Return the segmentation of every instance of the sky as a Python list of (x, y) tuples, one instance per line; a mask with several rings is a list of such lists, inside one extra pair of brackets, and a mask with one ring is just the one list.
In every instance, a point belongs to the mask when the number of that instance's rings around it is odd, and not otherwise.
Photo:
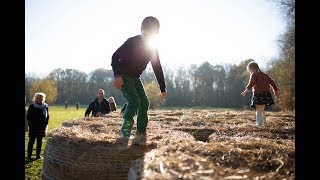
[(279, 46), (278, 41), (279, 37), (285, 30), (285, 22), (279, 7), (268, 0), (157, 0), (34, 0), (25, 0), (25, 72), (46, 75), (56, 68), (75, 69), (88, 73), (99, 68), (111, 69), (111, 58), (114, 51), (130, 37), (140, 34), (141, 21), (147, 16), (155, 16), (160, 22), (160, 28), (157, 46), (162, 66), (167, 67), (177, 67), (183, 65), (200, 64), (206, 61), (213, 65), (232, 64), (237, 64), (246, 59), (254, 59), (263, 69), (269, 61), (279, 56)]

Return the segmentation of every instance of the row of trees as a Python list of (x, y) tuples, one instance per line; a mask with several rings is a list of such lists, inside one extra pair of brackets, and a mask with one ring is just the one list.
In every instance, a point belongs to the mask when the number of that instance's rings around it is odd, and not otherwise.
[[(159, 90), (155, 76), (151, 68), (149, 68), (142, 74), (141, 79), (145, 87), (147, 93), (151, 101), (151, 107), (156, 107), (160, 105), (171, 106), (198, 106), (221, 107), (243, 107), (249, 105), (251, 96), (243, 97), (240, 94), (244, 89), (248, 82), (249, 78), (249, 74), (246, 70), (246, 66), (251, 59), (242, 61), (239, 65), (212, 65), (206, 61), (200, 65), (181, 66), (175, 70), (168, 68), (164, 68), (165, 79), (169, 96), (165, 102), (161, 102), (157, 95), (159, 94)], [(48, 95), (47, 102), (61, 104), (67, 100), (70, 103), (80, 102), (80, 104), (87, 104), (96, 97), (97, 90), (102, 87), (106, 92), (106, 97), (113, 96), (120, 105), (126, 103), (120, 92), (113, 88), (113, 74), (112, 70), (104, 69), (97, 69), (88, 74), (74, 69), (68, 69), (64, 70), (59, 68), (52, 71), (47, 77), (41, 78), (27, 74), (25, 79), (26, 85), (25, 91), (28, 96), (27, 101), (30, 101), (36, 91), (43, 91)]]
[(280, 53), (280, 57), (270, 62), (271, 67), (269, 72), (274, 78), (281, 90), (281, 95), (278, 100), (278, 104), (281, 109), (287, 110), (291, 110), (295, 109), (295, 0), (272, 0), (282, 8), (283, 16), (287, 24), (285, 32), (280, 36), (279, 41)]

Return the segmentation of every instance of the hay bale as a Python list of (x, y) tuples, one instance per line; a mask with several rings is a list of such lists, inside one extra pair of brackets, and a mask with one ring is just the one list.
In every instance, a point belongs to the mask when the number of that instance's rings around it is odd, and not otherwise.
[(63, 127), (54, 129), (50, 132), (46, 147), (44, 152), (43, 171), (42, 173), (43, 179), (122, 179), (126, 179), (131, 161), (144, 155), (146, 148), (128, 146), (128, 142), (120, 139), (118, 134), (121, 122), (114, 121), (109, 119), (107, 120), (101, 118), (91, 121), (80, 120), (68, 121), (63, 124)]
[[(43, 166), (43, 179), (267, 179), (291, 179), (295, 173), (295, 133), (294, 122), (291, 116), (269, 113), (269, 125), (265, 127), (256, 127), (254, 123), (254, 113), (248, 112), (192, 111), (155, 111), (149, 111), (149, 121), (147, 129), (147, 138), (143, 140), (146, 145), (134, 146), (134, 139), (127, 141), (119, 140), (119, 131), (122, 122), (120, 113), (109, 113), (107, 118), (89, 118), (65, 121), (61, 127), (52, 131), (45, 150)], [(136, 127), (135, 123), (132, 134), (134, 135)], [(281, 129), (278, 125), (284, 125)]]
[(211, 162), (205, 157), (186, 151), (189, 148), (194, 148), (199, 145), (194, 142), (189, 142), (185, 141), (177, 145), (170, 146), (166, 146), (156, 149), (154, 149), (149, 152), (147, 152), (144, 158), (140, 158), (134, 161), (132, 166), (129, 171), (130, 177), (132, 177), (128, 179), (142, 179), (146, 180), (157, 179), (218, 179), (229, 170), (224, 170), (220, 167)]
[(45, 179), (102, 179), (127, 179), (130, 166), (133, 160), (144, 157), (145, 153), (156, 147), (166, 146), (188, 140), (193, 142), (194, 138), (190, 134), (179, 131), (172, 131), (168, 129), (163, 129), (157, 123), (149, 122), (147, 133), (146, 146), (137, 146), (133, 143), (136, 139), (125, 140), (119, 137), (119, 130), (121, 126), (121, 122), (111, 118), (89, 118), (85, 119), (78, 119), (65, 121), (60, 128), (56, 128), (51, 131), (44, 152), (44, 158), (42, 170), (42, 178)]

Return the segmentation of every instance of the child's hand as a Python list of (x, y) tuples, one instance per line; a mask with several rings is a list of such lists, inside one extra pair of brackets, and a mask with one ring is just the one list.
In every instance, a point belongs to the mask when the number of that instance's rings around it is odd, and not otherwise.
[(242, 96), (246, 96), (246, 95), (249, 91), (249, 89), (244, 89), (246, 90), (241, 93)]
[(123, 84), (123, 81), (121, 76), (117, 76), (119, 77), (115, 77), (114, 82), (114, 87), (118, 90), (120, 90)]
[(167, 96), (167, 92), (161, 92), (160, 94), (160, 98), (163, 99), (165, 99)]

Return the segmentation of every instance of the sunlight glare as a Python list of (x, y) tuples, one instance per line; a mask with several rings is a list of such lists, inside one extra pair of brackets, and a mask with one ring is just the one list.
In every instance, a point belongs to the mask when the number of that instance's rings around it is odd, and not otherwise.
[(148, 39), (147, 44), (148, 48), (153, 50), (158, 48), (159, 46), (159, 35), (153, 35)]

